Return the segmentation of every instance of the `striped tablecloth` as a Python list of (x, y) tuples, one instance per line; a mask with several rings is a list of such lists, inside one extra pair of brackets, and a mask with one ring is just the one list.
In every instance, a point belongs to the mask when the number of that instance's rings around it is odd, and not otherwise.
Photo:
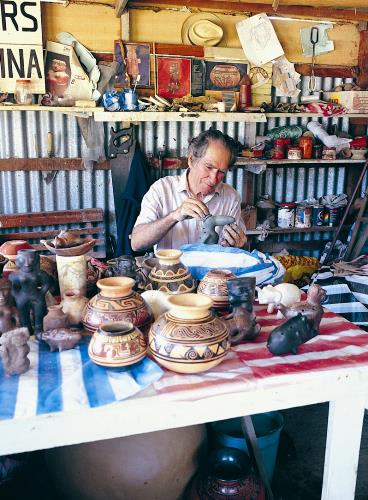
[(89, 360), (86, 343), (73, 350), (51, 353), (48, 347), (31, 340), (31, 370), (20, 376), (5, 377), (0, 364), (0, 419), (22, 418), (54, 412), (66, 412), (104, 405), (130, 397), (151, 384), (158, 397), (164, 399), (183, 400), (197, 400), (221, 394), (248, 391), (258, 388), (266, 383), (277, 385), (278, 381), (287, 377), (293, 378), (297, 373), (307, 373), (314, 369), (324, 370), (356, 364), (366, 364), (368, 360), (368, 334), (343, 318), (326, 310), (321, 325), (320, 334), (298, 348), (298, 354), (294, 355), (274, 356), (267, 350), (266, 343), (270, 331), (283, 321), (275, 319), (276, 315), (269, 315), (263, 306), (254, 306), (262, 330), (256, 341), (244, 343), (234, 347), (223, 362), (213, 369), (202, 374), (186, 375), (163, 370), (155, 363), (148, 359), (129, 369), (107, 369), (96, 365)]

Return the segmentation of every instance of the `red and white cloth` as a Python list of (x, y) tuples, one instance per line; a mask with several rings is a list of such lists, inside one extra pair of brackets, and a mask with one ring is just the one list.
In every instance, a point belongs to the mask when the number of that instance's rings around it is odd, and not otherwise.
[(269, 384), (276, 384), (280, 378), (288, 377), (292, 378), (297, 374), (307, 373), (314, 369), (323, 370), (328, 370), (351, 365), (362, 365), (368, 363), (368, 334), (352, 323), (332, 312), (326, 311), (321, 322), (319, 335), (298, 347), (298, 353), (279, 356), (271, 354), (266, 345), (268, 337), (271, 331), (285, 320), (276, 320), (276, 314), (268, 314), (265, 306), (255, 306), (257, 319), (261, 326), (261, 333), (255, 341), (243, 343), (233, 347), (223, 362), (213, 369), (203, 373), (190, 375), (176, 373), (165, 370), (164, 376), (153, 384), (155, 389), (161, 398), (179, 400), (197, 400), (222, 394), (249, 391), (257, 387), (262, 379), (268, 378)]

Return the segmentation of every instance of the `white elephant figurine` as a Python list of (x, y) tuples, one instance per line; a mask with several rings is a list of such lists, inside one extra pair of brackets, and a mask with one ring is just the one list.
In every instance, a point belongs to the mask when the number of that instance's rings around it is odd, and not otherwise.
[(162, 313), (168, 311), (171, 306), (167, 303), (167, 297), (171, 296), (161, 291), (155, 290), (147, 290), (142, 292), (141, 296), (150, 307), (154, 316), (155, 321)]
[[(268, 285), (262, 288), (256, 287), (257, 294), (259, 304), (268, 304), (267, 311), (271, 315), (275, 309), (277, 304), (281, 304), (285, 306), (289, 306), (295, 303), (300, 301), (301, 297), (301, 291), (296, 285), (288, 283), (282, 283), (274, 286)], [(278, 316), (283, 317), (282, 314)]]

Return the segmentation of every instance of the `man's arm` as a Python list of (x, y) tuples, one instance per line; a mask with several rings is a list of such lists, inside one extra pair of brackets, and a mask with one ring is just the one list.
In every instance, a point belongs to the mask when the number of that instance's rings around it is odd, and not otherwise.
[(134, 251), (140, 251), (148, 249), (160, 241), (176, 223), (187, 218), (201, 218), (208, 214), (208, 207), (202, 202), (195, 198), (187, 198), (180, 207), (161, 218), (151, 222), (136, 225), (133, 230), (131, 240), (131, 246)]

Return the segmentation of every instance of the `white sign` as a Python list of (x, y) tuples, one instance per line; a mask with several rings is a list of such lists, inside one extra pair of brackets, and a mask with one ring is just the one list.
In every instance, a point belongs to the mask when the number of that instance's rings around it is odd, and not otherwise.
[(45, 93), (45, 88), (43, 56), (41, 14), (40, 0), (0, 0), (0, 92), (14, 92), (16, 80), (21, 79), (31, 79), (31, 91), (34, 93)]

